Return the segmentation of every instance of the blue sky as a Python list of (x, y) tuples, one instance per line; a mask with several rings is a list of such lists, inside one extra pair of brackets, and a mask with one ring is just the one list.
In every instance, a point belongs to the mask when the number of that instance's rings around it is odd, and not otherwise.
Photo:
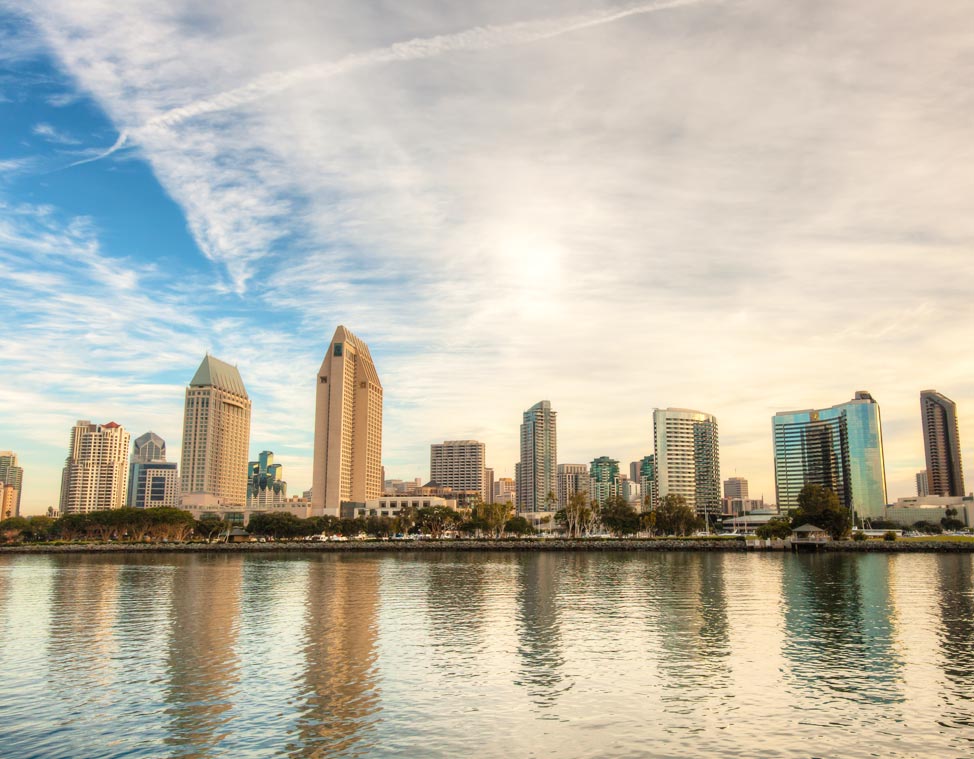
[(651, 451), (651, 409), (676, 405), (714, 413), (720, 422), (723, 476), (746, 475), (754, 492), (773, 500), (770, 418), (776, 411), (833, 405), (867, 389), (882, 403), (890, 498), (910, 494), (922, 459), (918, 391), (934, 386), (960, 403), (966, 468), (974, 475), (967, 409), (974, 408), (972, 260), (974, 178), (972, 16), (960, 0), (945, 0), (917, 15), (914, 2), (681, 1), (383, 2), (189, 3), (15, 0), (0, 6), (0, 268), (5, 335), (0, 382), (0, 448), (17, 450), (26, 469), (24, 506), (35, 513), (55, 503), (70, 427), (79, 418), (122, 423), (135, 436), (150, 429), (163, 436), (178, 459), (184, 389), (205, 351), (238, 365), (254, 400), (252, 451), (274, 450), (294, 493), (310, 486), (314, 373), (336, 325), (342, 322), (370, 344), (386, 391), (384, 458), (389, 477), (427, 476), (429, 443), (447, 439), (482, 438), (498, 475), (512, 475), (521, 410), (546, 397), (559, 412), (559, 460), (573, 463), (608, 454), (626, 463)]

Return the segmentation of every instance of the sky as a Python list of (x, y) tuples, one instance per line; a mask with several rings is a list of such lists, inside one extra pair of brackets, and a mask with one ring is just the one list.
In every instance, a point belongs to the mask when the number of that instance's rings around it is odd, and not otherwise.
[(558, 461), (581, 464), (606, 454), (626, 464), (652, 452), (652, 408), (685, 407), (713, 413), (719, 422), (722, 476), (747, 476), (753, 495), (774, 499), (771, 417), (778, 411), (832, 406), (866, 389), (881, 403), (889, 499), (915, 494), (914, 473), (924, 467), (918, 392), (934, 387), (958, 402), (967, 481), (974, 479), (974, 133), (974, 16), (965, 0), (943, 0), (920, 7), (912, 0), (688, 0), (651, 3), (593, 0), (240, 1), (0, 0), (0, 438), (25, 468), (22, 511), (39, 514), (55, 502), (74, 420), (117, 421), (135, 437), (150, 429), (166, 439), (171, 460), (178, 460), (185, 388), (206, 351), (238, 366), (253, 401), (251, 451), (273, 450), (294, 495), (311, 486), (315, 375), (335, 328), (342, 323), (368, 343), (385, 389), (383, 460), (388, 478), (428, 477), (430, 442), (482, 439), (496, 476), (513, 476), (522, 411), (544, 398), (558, 411)]

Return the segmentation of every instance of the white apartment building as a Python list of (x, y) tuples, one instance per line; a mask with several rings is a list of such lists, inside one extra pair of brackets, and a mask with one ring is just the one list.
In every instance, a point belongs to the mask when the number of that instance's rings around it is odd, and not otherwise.
[(566, 508), (573, 495), (578, 492), (589, 494), (590, 488), (590, 481), (589, 464), (557, 464), (557, 493), (559, 510)]
[(717, 421), (712, 415), (687, 408), (654, 409), (654, 447), (656, 503), (670, 493), (684, 496), (687, 504), (701, 516), (707, 515), (716, 516), (721, 513), (721, 503), (718, 432)]
[(129, 433), (114, 421), (100, 426), (87, 420), (79, 420), (71, 431), (69, 452), (62, 475), (60, 502), (60, 511), (62, 515), (121, 508), (125, 505), (127, 493)]

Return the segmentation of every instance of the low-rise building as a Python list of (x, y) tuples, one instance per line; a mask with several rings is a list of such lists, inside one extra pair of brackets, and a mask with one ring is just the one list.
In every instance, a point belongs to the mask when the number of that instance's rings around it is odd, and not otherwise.
[(943, 496), (930, 495), (899, 498), (896, 503), (886, 508), (885, 517), (887, 521), (906, 527), (922, 522), (939, 525), (943, 519), (950, 518), (958, 520), (968, 527), (974, 526), (974, 496)]

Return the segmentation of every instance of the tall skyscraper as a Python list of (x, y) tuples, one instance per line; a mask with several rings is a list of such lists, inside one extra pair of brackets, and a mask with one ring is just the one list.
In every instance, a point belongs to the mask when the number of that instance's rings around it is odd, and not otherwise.
[(315, 435), (313, 470), (313, 508), (320, 513), (339, 516), (342, 502), (362, 503), (382, 496), (382, 412), (383, 390), (367, 345), (343, 326), (338, 326), (319, 371), (316, 392)]
[(524, 412), (520, 432), (520, 461), (517, 467), (517, 508), (519, 513), (543, 512), (548, 509), (548, 495), (557, 493), (557, 449), (556, 414), (548, 400), (542, 400)]
[(125, 505), (128, 470), (128, 451), (130, 434), (114, 421), (103, 425), (93, 424), (87, 420), (79, 420), (71, 431), (69, 453), (63, 469), (60, 502), (60, 511), (62, 515), (120, 508)]
[(14, 499), (12, 508), (10, 510), (12, 516), (19, 516), (20, 512), (21, 495), (23, 478), (23, 471), (22, 467), (18, 466), (16, 453), (10, 451), (0, 451), (0, 481), (6, 486), (14, 487)]
[(592, 503), (598, 506), (604, 506), (608, 499), (619, 495), (620, 476), (619, 462), (607, 456), (601, 456), (592, 461), (590, 467), (590, 496)]
[(0, 521), (18, 516), (16, 509), (16, 501), (17, 493), (13, 485), (7, 485), (0, 480)]
[(749, 495), (748, 480), (744, 477), (731, 477), (724, 481), (724, 498), (731, 498), (748, 499)]
[(654, 438), (655, 488), (657, 501), (670, 493), (683, 496), (687, 504), (700, 516), (712, 520), (721, 513), (718, 422), (711, 414), (685, 409), (669, 408), (654, 410)]
[(246, 502), (248, 452), (250, 437), (251, 403), (238, 369), (207, 354), (186, 389), (181, 466), (181, 502), (185, 505), (202, 507), (231, 506), (243, 508)]
[(648, 455), (639, 460), (639, 482), (643, 501), (642, 510), (655, 510), (656, 506), (656, 490), (655, 455)]
[(562, 509), (566, 508), (575, 493), (581, 492), (590, 497), (590, 487), (589, 466), (585, 464), (557, 464), (557, 486), (558, 508)]
[(824, 409), (780, 412), (773, 419), (776, 488), (778, 507), (785, 512), (798, 507), (798, 495), (805, 484), (818, 484), (835, 492), (841, 502), (860, 519), (882, 519), (885, 513), (886, 487), (880, 411), (878, 404), (867, 391), (857, 391), (852, 401)]
[(248, 462), (247, 509), (261, 509), (283, 505), (287, 498), (287, 484), (283, 478), (283, 468), (281, 464), (274, 463), (274, 454), (269, 451), (264, 451), (259, 454), (257, 461)]
[(134, 508), (179, 507), (180, 486), (176, 462), (166, 462), (166, 448), (165, 441), (153, 432), (146, 432), (133, 442), (133, 452), (129, 468), (127, 506)]
[(925, 390), (920, 393), (921, 413), (929, 491), (928, 495), (945, 496), (965, 496), (965, 488), (962, 466), (956, 405), (952, 400), (934, 390)]
[(485, 443), (473, 440), (455, 440), (430, 445), (430, 480), (441, 486), (461, 491), (478, 491), (485, 502), (489, 499), (486, 483), (485, 456)]
[(494, 492), (495, 476), (493, 468), (486, 467), (485, 470), (485, 485), (486, 495), (484, 499), (485, 503), (494, 503)]

